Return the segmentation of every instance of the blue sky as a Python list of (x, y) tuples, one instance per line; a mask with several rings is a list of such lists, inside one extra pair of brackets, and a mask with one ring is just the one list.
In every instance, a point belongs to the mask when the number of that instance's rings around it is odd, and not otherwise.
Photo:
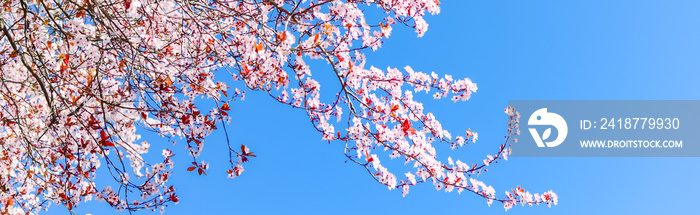
[[(428, 96), (420, 96), (426, 107), (440, 119), (444, 127), (456, 134), (470, 128), (480, 133), (477, 143), (456, 151), (438, 145), (439, 154), (473, 163), (483, 159), (483, 154), (495, 150), (505, 134), (507, 118), (503, 111), (509, 100), (537, 99), (542, 100), (700, 100), (700, 17), (698, 1), (556, 1), (552, 0), (496, 1), (473, 0), (469, 1), (443, 1), (441, 14), (427, 17), (430, 29), (423, 38), (417, 38), (413, 30), (396, 26), (392, 35), (378, 51), (368, 53), (368, 63), (380, 68), (411, 66), (417, 71), (451, 74), (457, 78), (470, 77), (480, 88), (468, 102), (453, 103), (448, 100), (433, 100)], [(227, 157), (222, 130), (207, 138), (202, 158), (211, 163), (207, 177), (184, 171), (187, 167), (186, 153), (180, 151), (171, 182), (178, 188), (181, 203), (167, 207), (166, 214), (355, 214), (364, 213), (377, 214), (506, 213), (498, 203), (488, 207), (485, 201), (476, 195), (438, 192), (428, 184), (412, 188), (411, 193), (404, 198), (398, 190), (389, 190), (377, 183), (358, 166), (344, 162), (342, 143), (321, 141), (320, 135), (314, 131), (304, 113), (272, 101), (261, 93), (249, 92), (245, 101), (232, 104), (232, 122), (227, 129), (234, 145), (247, 144), (258, 156), (245, 166), (246, 172), (236, 179), (226, 179)], [(655, 214), (689, 213), (699, 201), (700, 158), (512, 158), (507, 162), (500, 162), (478, 178), (495, 188), (501, 197), (506, 190), (519, 185), (532, 192), (556, 191), (560, 199), (557, 206), (514, 207), (508, 214)], [(113, 210), (98, 202), (79, 204), (77, 214), (112, 214)], [(314, 76), (323, 80), (328, 70), (320, 65), (312, 68)], [(66, 214), (65, 207), (53, 206), (46, 214)]]

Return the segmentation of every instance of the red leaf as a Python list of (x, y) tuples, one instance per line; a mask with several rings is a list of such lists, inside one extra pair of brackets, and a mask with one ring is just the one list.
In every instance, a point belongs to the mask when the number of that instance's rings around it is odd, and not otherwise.
[(100, 144), (107, 147), (113, 146), (115, 145), (111, 142), (107, 140), (111, 137), (109, 137), (104, 130), (101, 130), (100, 133)]
[(196, 169), (196, 167), (192, 166), (188, 168), (187, 171), (192, 171)]
[(103, 141), (103, 144), (102, 145), (109, 147), (115, 146), (112, 142), (108, 141)]
[(108, 138), (105, 131), (103, 130), (101, 131), (100, 132), (100, 136), (102, 141), (107, 140)]
[(224, 103), (226, 104), (222, 105), (221, 109), (225, 111), (230, 111), (230, 107), (229, 107), (228, 103)]
[(411, 128), (412, 123), (407, 119), (405, 119), (401, 124), (403, 132), (405, 133), (403, 134), (408, 134), (409, 129)]

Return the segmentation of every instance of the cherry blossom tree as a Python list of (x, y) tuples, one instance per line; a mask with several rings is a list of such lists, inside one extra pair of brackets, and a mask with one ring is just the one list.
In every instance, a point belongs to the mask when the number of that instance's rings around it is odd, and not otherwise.
[[(73, 209), (83, 200), (97, 200), (105, 202), (118, 210), (162, 210), (166, 204), (179, 202), (175, 187), (167, 183), (173, 169), (174, 148), (152, 153), (162, 153), (162, 159), (148, 160), (143, 157), (149, 150), (150, 143), (141, 140), (140, 131), (155, 132), (191, 156), (192, 162), (186, 170), (205, 175), (209, 165), (199, 157), (206, 137), (219, 127), (226, 129), (231, 103), (245, 98), (245, 90), (229, 88), (219, 77), (226, 76), (245, 84), (246, 90), (261, 91), (278, 102), (303, 111), (324, 140), (344, 144), (347, 159), (367, 170), (368, 176), (390, 189), (400, 189), (405, 196), (413, 186), (427, 182), (439, 190), (473, 193), (484, 198), (488, 204), (500, 201), (506, 210), (516, 205), (557, 204), (557, 195), (549, 190), (541, 194), (531, 193), (518, 187), (497, 196), (494, 188), (476, 178), (491, 164), (508, 156), (510, 144), (517, 142), (519, 113), (509, 107), (504, 110), (509, 118), (505, 139), (494, 148), (494, 153), (471, 163), (438, 156), (432, 144), (445, 144), (457, 149), (477, 140), (478, 134), (470, 130), (455, 136), (444, 129), (432, 113), (426, 112), (421, 102), (414, 100), (414, 93), (431, 93), (435, 99), (448, 98), (456, 102), (468, 100), (478, 87), (468, 78), (460, 79), (415, 71), (410, 67), (380, 69), (370, 65), (363, 52), (378, 49), (396, 26), (414, 29), (419, 38), (429, 29), (423, 16), (441, 12), (437, 0), (158, 0), (3, 0), (0, 21), (0, 162), (0, 214), (34, 214), (54, 203)], [(311, 75), (310, 61), (326, 62), (328, 66), (313, 71), (335, 74), (339, 89), (329, 101), (321, 99), (321, 84)], [(229, 143), (230, 161), (229, 177), (234, 178), (244, 173), (243, 164), (256, 155), (246, 145), (234, 146)], [(94, 181), (99, 168), (106, 168), (119, 187), (97, 187)], [(379, 161), (387, 158), (404, 160), (411, 170), (403, 173), (392, 172)], [(376, 150), (389, 150), (389, 157), (380, 156)], [(370, 20), (364, 13), (372, 13), (377, 20)]]

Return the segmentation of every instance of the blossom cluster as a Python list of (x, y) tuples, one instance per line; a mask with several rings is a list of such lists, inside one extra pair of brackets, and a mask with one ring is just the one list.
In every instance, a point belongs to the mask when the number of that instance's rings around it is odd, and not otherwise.
[[(453, 136), (419, 101), (414, 100), (413, 93), (432, 92), (435, 99), (450, 98), (455, 102), (468, 100), (478, 88), (470, 79), (415, 71), (410, 67), (380, 69), (369, 65), (363, 50), (378, 50), (397, 24), (413, 28), (419, 37), (424, 35), (429, 27), (423, 16), (441, 12), (438, 0), (225, 0), (112, 0), (32, 1), (3, 0), (0, 21), (0, 127), (0, 214), (34, 214), (54, 203), (61, 204), (72, 210), (83, 200), (101, 200), (119, 210), (163, 210), (168, 203), (179, 201), (174, 187), (168, 184), (174, 165), (174, 149), (162, 150), (162, 159), (145, 159), (151, 144), (141, 139), (140, 132), (149, 131), (164, 136), (168, 143), (181, 144), (193, 163), (186, 170), (206, 175), (209, 165), (200, 158), (206, 136), (230, 121), (229, 113), (234, 102), (245, 98), (245, 90), (231, 88), (219, 77), (228, 76), (252, 90), (264, 92), (279, 102), (305, 111), (324, 140), (344, 142), (348, 159), (367, 169), (373, 178), (390, 189), (401, 188), (405, 196), (411, 187), (429, 181), (438, 189), (468, 191), (484, 197), (489, 205), (494, 201), (502, 202), (507, 209), (517, 202), (522, 204), (557, 203), (556, 193), (532, 194), (524, 191), (507, 193), (505, 198), (497, 197), (495, 190), (475, 178), (498, 159), (507, 159), (512, 136), (518, 133), (519, 114), (509, 107), (506, 111), (510, 118), (507, 137), (496, 153), (470, 165), (459, 160), (441, 162), (432, 143), (445, 143), (456, 149), (476, 141), (479, 133), (468, 130), (462, 135)], [(321, 83), (315, 79), (308, 61), (325, 61), (329, 66), (313, 72), (331, 72), (336, 76), (341, 89), (331, 101), (321, 100)], [(229, 142), (230, 168), (227, 172), (232, 179), (244, 172), (243, 164), (256, 155), (247, 146), (233, 147)], [(404, 159), (414, 167), (403, 180), (381, 163), (376, 148), (389, 149), (391, 159)], [(94, 182), (99, 168), (107, 168), (117, 185), (98, 187)], [(372, 21), (364, 14), (370, 10), (386, 17)]]

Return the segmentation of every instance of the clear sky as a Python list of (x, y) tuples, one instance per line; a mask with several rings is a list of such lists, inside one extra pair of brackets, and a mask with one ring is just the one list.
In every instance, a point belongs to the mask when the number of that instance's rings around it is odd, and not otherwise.
[[(393, 34), (378, 51), (368, 53), (368, 63), (381, 68), (411, 66), (417, 71), (451, 74), (457, 78), (470, 77), (480, 88), (468, 102), (436, 101), (425, 95), (422, 101), (454, 135), (469, 128), (480, 133), (477, 143), (456, 151), (438, 145), (438, 156), (458, 158), (470, 164), (482, 160), (484, 153), (495, 151), (506, 132), (507, 116), (502, 112), (509, 100), (535, 99), (542, 100), (672, 100), (700, 100), (700, 1), (614, 0), (559, 1), (553, 0), (470, 0), (465, 1), (443, 1), (440, 15), (426, 17), (430, 27), (425, 36), (419, 39), (411, 29), (395, 26)], [(209, 136), (201, 158), (211, 163), (207, 177), (187, 172), (187, 155), (180, 150), (171, 181), (178, 189), (181, 202), (166, 209), (166, 214), (468, 214), (475, 213), (548, 214), (686, 214), (694, 210), (700, 198), (700, 158), (514, 158), (492, 165), (487, 174), (482, 174), (479, 178), (496, 189), (499, 196), (506, 190), (519, 185), (532, 192), (555, 191), (559, 197), (559, 205), (549, 208), (545, 205), (530, 207), (517, 206), (506, 213), (498, 202), (489, 208), (483, 199), (470, 193), (446, 193), (426, 184), (412, 188), (409, 195), (402, 197), (399, 190), (390, 190), (376, 182), (359, 166), (345, 162), (342, 142), (322, 142), (320, 135), (313, 130), (304, 112), (277, 103), (260, 93), (249, 92), (245, 101), (232, 104), (233, 121), (227, 128), (234, 145), (247, 144), (258, 157), (247, 163), (243, 175), (235, 179), (226, 179), (227, 156), (223, 130)], [(94, 201), (78, 205), (77, 214), (114, 214), (105, 204)], [(331, 72), (322, 64), (312, 67), (313, 75), (321, 80)], [(46, 214), (67, 214), (66, 208), (54, 205)], [(154, 138), (152, 153), (160, 157)]]

